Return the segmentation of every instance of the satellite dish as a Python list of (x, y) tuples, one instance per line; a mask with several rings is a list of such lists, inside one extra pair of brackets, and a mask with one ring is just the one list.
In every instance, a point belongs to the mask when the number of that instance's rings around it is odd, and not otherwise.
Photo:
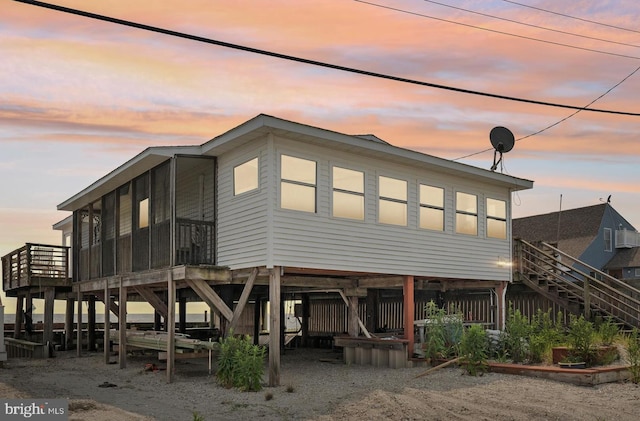
[(501, 126), (497, 126), (492, 129), (490, 133), (490, 140), (492, 145), (497, 152), (504, 153), (509, 152), (513, 148), (515, 141), (514, 135), (510, 130), (506, 128)]
[[(501, 126), (497, 126), (492, 129), (489, 136), (491, 143), (495, 150), (494, 153), (494, 162), (491, 168), (491, 171), (495, 171), (498, 165), (502, 160), (502, 154), (508, 152), (513, 149), (515, 143), (515, 139), (513, 134), (510, 130), (506, 128)], [(497, 157), (499, 152), (499, 158)]]

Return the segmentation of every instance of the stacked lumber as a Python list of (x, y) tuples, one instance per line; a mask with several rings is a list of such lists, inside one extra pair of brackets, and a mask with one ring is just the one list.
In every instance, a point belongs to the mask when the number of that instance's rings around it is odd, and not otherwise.
[[(167, 351), (168, 336), (167, 332), (149, 331), (126, 330), (126, 345), (131, 346), (160, 351)], [(188, 335), (176, 333), (174, 338), (175, 348), (177, 353), (190, 352), (199, 352), (218, 349), (219, 342), (207, 342), (196, 339), (192, 339)], [(111, 330), (111, 337), (114, 338), (114, 343), (118, 343), (118, 338), (117, 331)]]

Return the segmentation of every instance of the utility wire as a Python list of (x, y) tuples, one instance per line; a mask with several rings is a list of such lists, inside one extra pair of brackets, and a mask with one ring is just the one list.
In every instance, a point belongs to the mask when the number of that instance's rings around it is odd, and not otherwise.
[(574, 16), (553, 11), (521, 3), (514, 1), (506, 0), (502, 1), (513, 4), (519, 6), (532, 9), (551, 14), (580, 21), (602, 26), (635, 33), (640, 33), (640, 30), (636, 30), (613, 25), (591, 20)]
[(563, 43), (525, 36), (478, 26), (441, 18), (407, 10), (384, 5), (363, 0), (354, 0), (354, 1), (365, 4), (381, 8), (395, 11), (407, 14), (426, 18), (439, 21), (471, 28), (514, 37), (559, 46), (585, 51), (631, 59), (640, 60), (640, 57), (629, 55), (616, 53), (600, 50), (577, 46)]
[(630, 47), (640, 48), (640, 45), (638, 45), (621, 42), (575, 33), (552, 28), (545, 27), (498, 16), (463, 8), (431, 0), (424, 0), (422, 1), (445, 7), (481, 16), (517, 24), (520, 25), (567, 35), (593, 40)]
[[(517, 139), (515, 141), (520, 141), (532, 137), (560, 124), (576, 115), (583, 110), (576, 110), (576, 111), (552, 124), (545, 127), (535, 132)], [(584, 107), (588, 107), (602, 98), (623, 83), (632, 76), (640, 70), (640, 66), (633, 71), (628, 75), (620, 81), (614, 85), (605, 92), (593, 100)], [(484, 150), (467, 155), (458, 158), (452, 159), (455, 161), (477, 155), (481, 153), (487, 152), (492, 150), (492, 147)]]
[(189, 34), (106, 16), (38, 1), (24, 0), (14, 0), (14, 1), (98, 20), (181, 38), (243, 51), (291, 61), (327, 68), (393, 81), (469, 94), (499, 99), (546, 106), (602, 113), (632, 116), (640, 116), (640, 113), (590, 108), (528, 99), (466, 89), (400, 77), (322, 62), (236, 44), (226, 42)]

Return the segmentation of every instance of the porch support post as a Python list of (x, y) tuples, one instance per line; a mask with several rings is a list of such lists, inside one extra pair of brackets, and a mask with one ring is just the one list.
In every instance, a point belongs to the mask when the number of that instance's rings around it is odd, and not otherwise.
[(21, 295), (17, 295), (16, 302), (16, 308), (15, 315), (13, 338), (17, 339), (20, 337), (22, 329), (24, 306), (23, 308), (24, 301), (24, 297)]
[(186, 333), (186, 315), (187, 317), (186, 304), (187, 306), (186, 296), (182, 295), (183, 294), (178, 294), (179, 320), (179, 332), (182, 333)]
[(82, 332), (83, 328), (82, 323), (83, 323), (82, 318), (82, 293), (79, 285), (77, 285), (78, 289), (77, 294), (77, 321), (76, 336), (77, 334), (76, 342), (76, 346), (77, 356), (80, 357), (82, 350)]
[(168, 270), (167, 274), (168, 292), (167, 307), (168, 311), (166, 320), (167, 342), (167, 383), (172, 383), (175, 370), (175, 316), (176, 294), (176, 286), (174, 281), (172, 272)]
[(348, 335), (351, 337), (359, 337), (358, 310), (358, 296), (348, 296), (349, 303), (348, 308), (349, 312), (348, 323)]
[(95, 351), (96, 347), (96, 309), (95, 302), (96, 304), (96, 299), (94, 295), (89, 295), (88, 300), (88, 322), (87, 320), (88, 328), (88, 349), (91, 351)]
[(75, 309), (74, 308), (75, 302), (75, 298), (66, 298), (65, 325), (65, 338), (64, 349), (68, 350), (72, 349), (74, 328), (73, 326)]
[(260, 297), (256, 297), (253, 311), (254, 313), (253, 339), (254, 345), (259, 345), (260, 332), (261, 328), (261, 301)]
[(269, 386), (280, 386), (280, 329), (281, 285), (280, 267), (277, 266), (270, 270), (269, 283), (270, 319), (269, 320)]
[(366, 316), (365, 325), (370, 332), (376, 332), (378, 328), (377, 323), (378, 316), (379, 294), (379, 290), (371, 288), (367, 289), (366, 306)]
[(118, 316), (119, 334), (119, 366), (121, 369), (126, 368), (126, 326), (127, 291), (127, 287), (122, 286), (122, 281), (121, 279), (119, 290), (119, 318)]
[(413, 355), (414, 347), (414, 317), (415, 311), (414, 288), (414, 276), (404, 276), (403, 279), (404, 314), (404, 336), (408, 341), (408, 356), (410, 359)]
[(52, 345), (53, 341), (53, 320), (54, 314), (55, 292), (55, 287), (46, 287), (44, 293), (45, 304), (44, 313), (43, 338), (43, 344), (45, 345), (49, 344)]
[(110, 323), (110, 316), (111, 298), (109, 289), (108, 284), (108, 280), (105, 280), (104, 293), (104, 319), (103, 340), (103, 344), (104, 360), (105, 364), (109, 364), (110, 360), (110, 356), (111, 348), (110, 344), (111, 340), (110, 333), (111, 324)]
[(497, 301), (496, 329), (500, 330), (504, 330), (506, 322), (506, 295), (508, 283), (506, 282), (501, 282), (495, 289)]
[(302, 294), (302, 321), (301, 325), (302, 337), (302, 347), (309, 347), (309, 329), (310, 307), (310, 294)]

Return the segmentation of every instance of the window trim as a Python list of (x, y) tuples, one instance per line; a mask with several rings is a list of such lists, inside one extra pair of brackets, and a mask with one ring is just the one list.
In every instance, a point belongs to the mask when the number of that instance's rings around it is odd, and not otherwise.
[[(232, 174), (233, 176), (233, 197), (242, 195), (258, 190), (260, 187), (260, 160), (258, 155), (254, 157), (244, 161), (238, 164), (233, 166)], [(255, 160), (256, 162), (256, 172), (255, 187), (239, 192), (236, 191), (237, 182), (236, 181), (236, 170), (243, 165), (248, 164)]]
[[(485, 197), (485, 210), (487, 223), (486, 224), (486, 237), (495, 239), (500, 240), (505, 240), (508, 238), (507, 231), (507, 200), (497, 199), (493, 197)], [(498, 237), (489, 235), (489, 220), (499, 221), (504, 223), (505, 230), (504, 231), (505, 234), (504, 237)], [(505, 218), (492, 215), (489, 215), (488, 208), (489, 210), (489, 206), (488, 201), (491, 200), (504, 203)]]
[[(318, 213), (318, 162), (315, 160), (304, 158), (297, 156), (281, 153), (280, 156), (280, 177), (279, 205), (280, 209), (302, 212), (313, 213)], [(282, 185), (285, 184), (295, 185), (299, 186), (313, 188), (314, 192), (314, 202), (313, 211), (299, 209), (295, 209), (282, 206)], [(282, 176), (283, 169), (282, 164), (282, 157), (287, 157), (312, 162), (314, 163), (314, 178), (315, 184), (313, 184), (302, 181), (287, 179)]]
[[(408, 226), (408, 194), (409, 184), (407, 180), (399, 178), (392, 177), (384, 175), (378, 175), (378, 219), (377, 217), (378, 223), (387, 225), (404, 226)], [(381, 215), (380, 210), (381, 209), (380, 204), (382, 202), (388, 202), (392, 203), (403, 204), (405, 209), (404, 216), (404, 223), (384, 222), (380, 220)], [(393, 198), (381, 195), (380, 190), (380, 180), (384, 178), (396, 181), (400, 181), (404, 182), (405, 186), (404, 195), (404, 200), (402, 199)]]
[(604, 251), (607, 252), (612, 252), (613, 250), (613, 231), (611, 228), (605, 227), (604, 229), (603, 227)]
[[(479, 217), (478, 206), (478, 194), (469, 193), (462, 191), (456, 191), (455, 198), (455, 214), (456, 216), (455, 233), (458, 234), (473, 236), (478, 236), (479, 229), (478, 228)], [(475, 233), (471, 234), (459, 231), (458, 226), (457, 219), (457, 215), (462, 215), (471, 216), (475, 217)], [(476, 209), (475, 213), (467, 211), (458, 209), (458, 194), (463, 194), (475, 197)]]
[[(432, 231), (441, 232), (445, 232), (445, 197), (446, 191), (444, 187), (436, 186), (422, 183), (418, 183), (418, 226), (420, 229), (424, 229)], [(435, 229), (422, 226), (422, 221), (420, 209), (423, 208), (441, 211), (442, 213), (442, 224), (441, 229)], [(442, 207), (425, 203), (422, 202), (421, 186), (440, 189), (442, 192)]]
[[(366, 175), (364, 171), (358, 170), (337, 165), (331, 165), (331, 214), (333, 217), (357, 221), (364, 221), (366, 216), (366, 198), (365, 194), (366, 186)], [(335, 197), (335, 193), (339, 193), (346, 194), (358, 197), (362, 197), (362, 218), (352, 218), (347, 216), (337, 215), (335, 213), (335, 206), (336, 202)], [(337, 168), (358, 173), (362, 175), (362, 192), (361, 192), (335, 187), (334, 170)]]

